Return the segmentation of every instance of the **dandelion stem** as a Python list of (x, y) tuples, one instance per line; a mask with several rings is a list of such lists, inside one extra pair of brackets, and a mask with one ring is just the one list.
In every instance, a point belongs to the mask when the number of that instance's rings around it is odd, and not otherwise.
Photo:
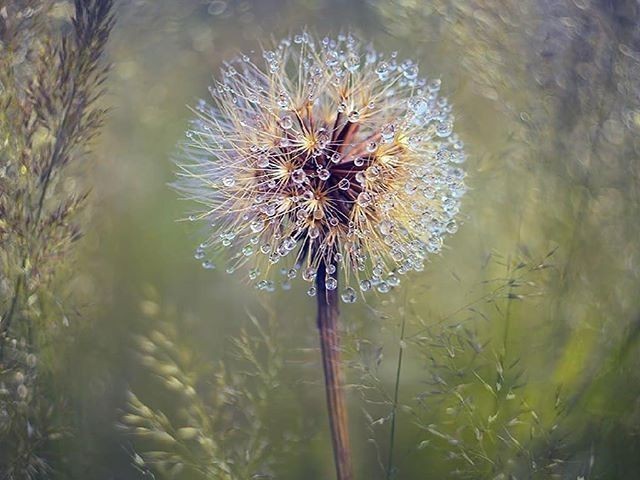
[(344, 389), (344, 378), (340, 358), (340, 345), (338, 329), (339, 314), (337, 290), (327, 290), (325, 283), (326, 268), (324, 262), (320, 262), (316, 278), (318, 314), (317, 319), (325, 381), (327, 405), (336, 468), (337, 480), (353, 480), (353, 473), (351, 451), (349, 439), (347, 410)]
[(389, 480), (392, 478), (394, 446), (395, 442), (396, 420), (396, 415), (398, 403), (400, 379), (403, 358), (404, 344), (404, 340), (406, 320), (406, 312), (403, 311), (402, 318), (400, 340), (398, 357), (396, 373), (393, 402), (392, 406), (390, 431), (389, 452), (387, 467), (387, 472), (386, 479)]

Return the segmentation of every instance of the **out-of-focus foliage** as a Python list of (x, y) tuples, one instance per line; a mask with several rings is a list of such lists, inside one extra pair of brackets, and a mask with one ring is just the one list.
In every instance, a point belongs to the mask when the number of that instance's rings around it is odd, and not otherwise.
[(72, 19), (65, 16), (64, 5), (48, 1), (18, 1), (0, 2), (0, 458), (0, 474), (2, 479), (22, 479), (41, 478), (52, 473), (56, 461), (53, 443), (68, 430), (61, 422), (63, 404), (52, 384), (65, 337), (59, 333), (65, 317), (59, 293), (53, 286), (53, 277), (67, 270), (66, 260), (73, 245), (80, 235), (78, 219), (86, 198), (69, 171), (80, 161), (102, 124), (105, 111), (95, 103), (102, 93), (107, 71), (101, 59), (113, 22), (111, 1), (78, 1)]
[(239, 362), (229, 368), (223, 361), (208, 365), (200, 362), (199, 355), (186, 345), (172, 324), (171, 319), (154, 319), (154, 324), (148, 334), (135, 336), (133, 348), (137, 359), (155, 380), (152, 392), (145, 393), (149, 400), (139, 398), (134, 391), (128, 393), (127, 405), (119, 423), (121, 430), (134, 439), (134, 459), (140, 459), (161, 478), (243, 479), (248, 478), (272, 478), (274, 466), (283, 465), (288, 455), (294, 454), (301, 439), (299, 431), (305, 422), (302, 412), (287, 419), (284, 427), (271, 419), (270, 412), (275, 402), (296, 401), (283, 379), (282, 371), (284, 367), (282, 332), (272, 315), (267, 325), (263, 325), (252, 315), (248, 315), (251, 321), (250, 330), (242, 329), (232, 341), (232, 347), (228, 354)]
[[(464, 309), (464, 315), (454, 314), (449, 323), (430, 325), (426, 322), (423, 328), (406, 339), (429, 366), (427, 388), (415, 395), (415, 404), (407, 408), (425, 437), (417, 448), (435, 448), (451, 463), (451, 475), (466, 478), (565, 478), (576, 477), (583, 469), (583, 465), (572, 465), (565, 447), (564, 402), (560, 387), (540, 400), (529, 382), (528, 362), (511, 345), (510, 331), (516, 302), (531, 302), (536, 304), (547, 297), (539, 290), (545, 281), (544, 272), (554, 266), (553, 251), (541, 258), (502, 258), (505, 276), (492, 281), (494, 290)], [(504, 331), (489, 338), (478, 325), (487, 321), (503, 324)], [(441, 415), (434, 424), (433, 409)]]

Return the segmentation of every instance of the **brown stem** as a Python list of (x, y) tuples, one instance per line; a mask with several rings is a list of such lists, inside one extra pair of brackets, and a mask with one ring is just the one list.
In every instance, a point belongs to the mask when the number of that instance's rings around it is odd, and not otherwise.
[(324, 262), (320, 263), (316, 277), (318, 314), (317, 323), (319, 333), (325, 380), (326, 399), (337, 475), (337, 480), (353, 480), (353, 472), (348, 429), (348, 420), (344, 386), (344, 376), (341, 368), (338, 324), (339, 314), (337, 289), (331, 290), (326, 290), (325, 279), (326, 271)]

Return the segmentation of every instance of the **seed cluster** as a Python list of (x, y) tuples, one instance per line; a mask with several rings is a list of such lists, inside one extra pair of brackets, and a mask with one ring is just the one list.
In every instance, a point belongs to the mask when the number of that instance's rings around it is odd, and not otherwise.
[[(361, 43), (349, 34), (318, 40), (305, 31), (258, 55), (242, 56), (224, 65), (221, 80), (209, 89), (215, 104), (200, 103), (195, 110), (197, 116), (186, 135), (176, 188), (203, 207), (189, 219), (207, 221), (211, 227), (207, 238), (194, 253), (206, 268), (215, 268), (211, 257), (220, 249), (231, 249), (226, 269), (230, 274), (246, 264), (249, 277), (260, 290), (274, 290), (278, 282), (287, 290), (298, 275), (312, 283), (320, 267), (326, 273), (325, 284), (328, 290), (336, 289), (341, 278), (341, 299), (349, 304), (357, 300), (357, 290), (386, 292), (400, 283), (399, 275), (422, 270), (427, 256), (441, 251), (443, 236), (457, 231), (456, 217), (465, 188), (463, 164), (465, 157), (462, 143), (453, 132), (453, 117), (447, 99), (439, 95), (440, 80), (420, 77), (417, 65), (412, 60), (398, 61), (396, 52), (386, 56)], [(313, 283), (307, 293), (315, 296)]]

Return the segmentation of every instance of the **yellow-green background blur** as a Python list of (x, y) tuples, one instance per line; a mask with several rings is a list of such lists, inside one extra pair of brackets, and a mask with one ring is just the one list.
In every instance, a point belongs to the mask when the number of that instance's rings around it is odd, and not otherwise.
[[(333, 471), (314, 324), (314, 303), (299, 280), (291, 291), (264, 296), (235, 275), (203, 269), (192, 255), (203, 233), (199, 226), (181, 221), (190, 209), (169, 187), (175, 168), (170, 160), (191, 116), (187, 107), (202, 98), (224, 60), (306, 27), (320, 35), (352, 31), (379, 49), (418, 60), (423, 74), (442, 79), (442, 91), (453, 103), (457, 132), (466, 145), (468, 193), (463, 200), (459, 232), (447, 241), (443, 253), (430, 259), (424, 273), (409, 275), (392, 294), (342, 308), (347, 353), (352, 434), (357, 480), (385, 478), (389, 443), (389, 403), (378, 404), (381, 393), (363, 388), (362, 358), (374, 354), (380, 388), (393, 392), (399, 347), (406, 349), (400, 380), (395, 457), (396, 479), (453, 479), (455, 469), (471, 466), (460, 454), (465, 450), (454, 442), (471, 420), (456, 408), (456, 395), (475, 397), (475, 419), (485, 425), (495, 465), (465, 478), (635, 478), (640, 467), (640, 384), (637, 333), (640, 320), (639, 215), (640, 51), (637, 2), (594, 0), (532, 1), (364, 1), (314, 0), (294, 1), (122, 0), (117, 7), (118, 22), (110, 40), (107, 59), (113, 64), (105, 102), (112, 110), (85, 174), (92, 191), (85, 237), (74, 265), (73, 291), (82, 302), (73, 322), (90, 322), (91, 330), (74, 345), (68, 382), (77, 402), (70, 410), (80, 430), (66, 447), (76, 479), (146, 478), (131, 462), (137, 443), (115, 427), (130, 389), (152, 405), (156, 388), (132, 353), (131, 337), (165, 321), (176, 326), (176, 340), (203, 365), (223, 360), (233, 366), (230, 344), (244, 326), (251, 330), (250, 314), (262, 322), (277, 318), (277, 340), (285, 353), (282, 382), (298, 393), (275, 397), (268, 414), (274, 438), (300, 421), (305, 433), (269, 473), (280, 479), (329, 479)], [(451, 358), (437, 339), (466, 328), (483, 347), (481, 355), (461, 354), (460, 375), (444, 376), (434, 365)], [(548, 462), (559, 459), (558, 475), (525, 473), (531, 451)], [(518, 393), (511, 405), (499, 390), (500, 369)], [(522, 448), (499, 438), (517, 412), (520, 425), (512, 430)], [(544, 446), (557, 422), (563, 448)], [(400, 342), (400, 323), (406, 321), (406, 340)]]

